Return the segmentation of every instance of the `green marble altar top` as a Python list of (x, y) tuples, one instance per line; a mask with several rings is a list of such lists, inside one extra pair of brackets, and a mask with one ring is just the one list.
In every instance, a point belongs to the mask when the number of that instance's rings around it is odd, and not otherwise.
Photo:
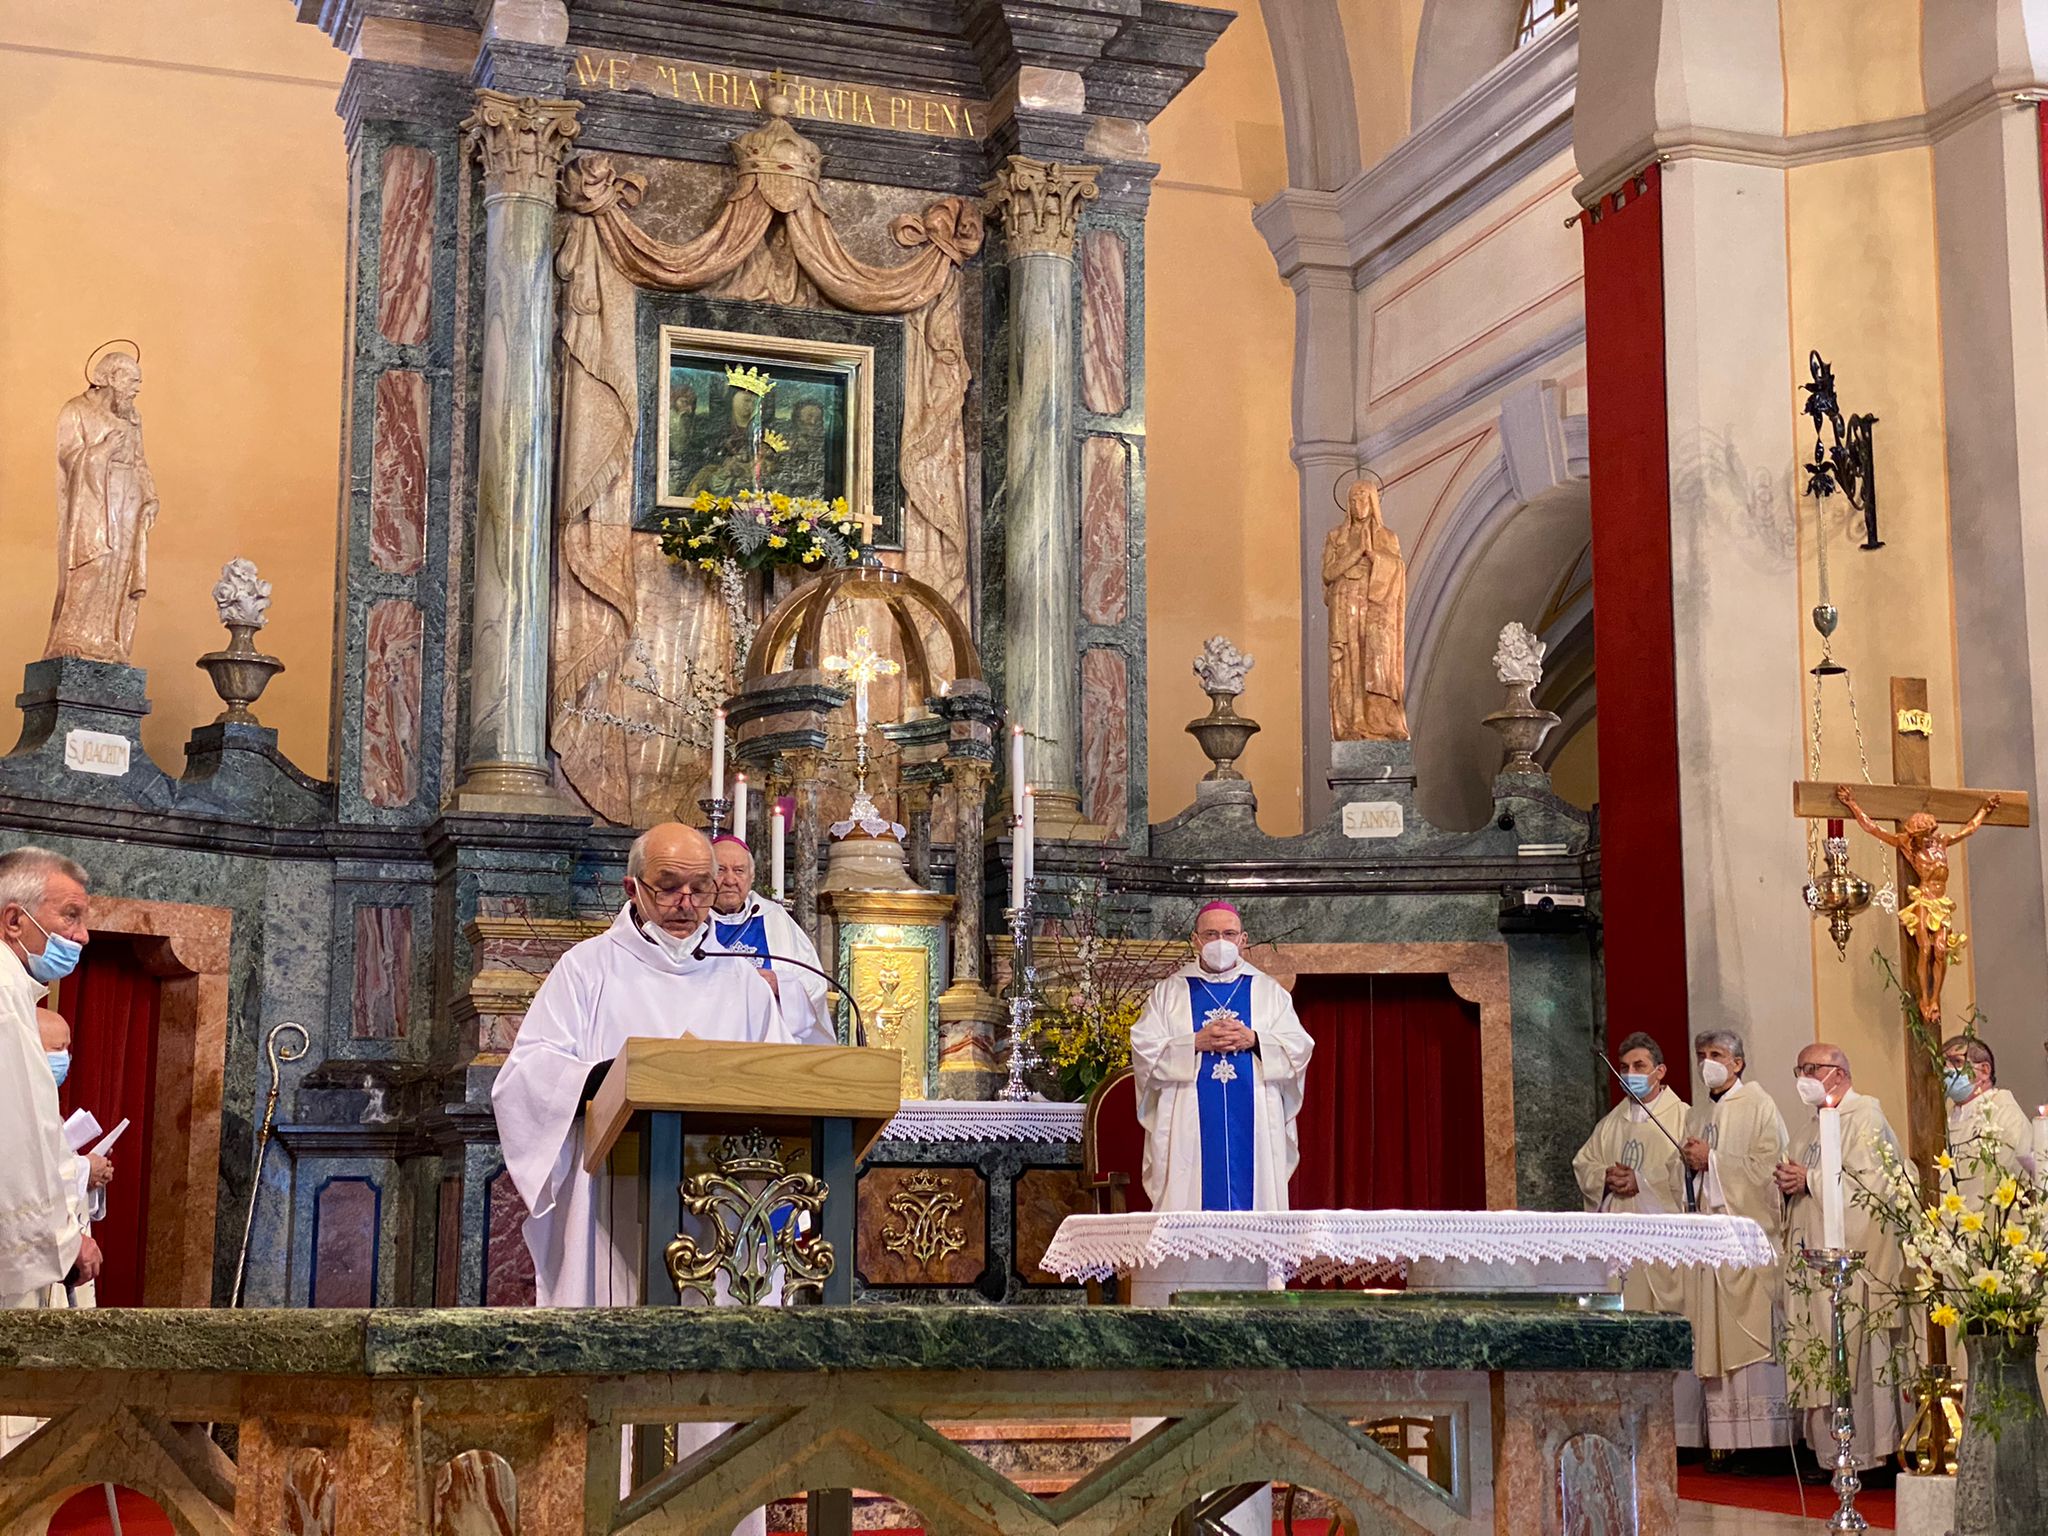
[(406, 1378), (617, 1375), (650, 1372), (782, 1372), (993, 1369), (1022, 1371), (1243, 1370), (1368, 1370), (1673, 1371), (1691, 1363), (1690, 1327), (1681, 1318), (1651, 1314), (1549, 1311), (1408, 1297), (1341, 1307), (1047, 1307), (899, 1306), (547, 1310), (518, 1308), (233, 1311), (134, 1309), (0, 1312), (0, 1369)]

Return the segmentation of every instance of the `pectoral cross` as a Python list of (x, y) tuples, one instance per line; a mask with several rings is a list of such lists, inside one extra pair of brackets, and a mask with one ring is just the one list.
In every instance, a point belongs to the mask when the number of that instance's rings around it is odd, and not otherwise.
[(900, 673), (902, 669), (900, 663), (881, 655), (872, 647), (870, 629), (864, 624), (855, 630), (853, 642), (845, 656), (827, 656), (822, 665), (825, 672), (842, 675), (855, 689), (857, 730), (865, 737), (869, 722), (869, 685), (878, 679)]
[[(2025, 792), (1931, 788), (1931, 740), (1934, 727), (1925, 678), (1891, 678), (1893, 784), (1849, 785), (1852, 806), (1843, 802), (1835, 782), (1801, 781), (1794, 784), (1794, 813), (1801, 818), (1841, 818), (1848, 810), (1867, 831), (1898, 851), (1897, 881), (1908, 897), (1899, 903), (1901, 981), (1910, 989), (1925, 1029), (1938, 1037), (1941, 1029), (1940, 993), (1951, 957), (1962, 947), (1948, 896), (1948, 849), (1983, 826), (2029, 826), (2029, 802)], [(1945, 1139), (1946, 1121), (1939, 1072), (1926, 1047), (1914, 1038), (1913, 1021), (1909, 1016), (1905, 1052), (1908, 1068), (1908, 1146), (1926, 1186)], [(1892, 822), (1890, 834), (1875, 825)]]

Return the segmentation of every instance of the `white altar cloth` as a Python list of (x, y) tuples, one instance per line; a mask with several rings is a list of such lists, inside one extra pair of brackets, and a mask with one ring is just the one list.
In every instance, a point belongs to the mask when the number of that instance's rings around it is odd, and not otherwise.
[(918, 1142), (984, 1140), (1047, 1143), (1078, 1143), (1082, 1138), (1085, 1103), (1038, 1101), (999, 1101), (929, 1100), (905, 1102), (883, 1132), (884, 1139)]
[(1263, 1262), (1277, 1280), (1359, 1280), (1405, 1273), (1410, 1262), (1426, 1261), (1486, 1264), (1603, 1263), (1612, 1271), (1647, 1263), (1741, 1268), (1775, 1265), (1777, 1252), (1758, 1224), (1744, 1217), (1565, 1212), (1393, 1211), (1179, 1212), (1068, 1216), (1041, 1260), (1045, 1268), (1068, 1279), (1106, 1279), (1185, 1260)]

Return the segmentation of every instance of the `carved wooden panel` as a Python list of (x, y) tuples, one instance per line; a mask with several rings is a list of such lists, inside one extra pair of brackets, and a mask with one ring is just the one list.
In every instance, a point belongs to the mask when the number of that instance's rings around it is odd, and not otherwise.
[(858, 1273), (864, 1283), (877, 1286), (972, 1286), (987, 1268), (987, 1182), (974, 1167), (885, 1166), (869, 1168), (860, 1178), (856, 1197)]

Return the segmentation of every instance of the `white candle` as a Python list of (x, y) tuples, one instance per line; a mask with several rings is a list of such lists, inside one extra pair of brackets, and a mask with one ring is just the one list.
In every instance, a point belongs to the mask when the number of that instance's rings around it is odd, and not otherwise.
[(725, 792), (726, 712), (721, 708), (714, 711), (711, 765), (711, 799), (724, 799)]
[(1823, 1221), (1823, 1248), (1839, 1252), (1846, 1247), (1844, 1216), (1840, 1110), (1829, 1103), (1819, 1110), (1820, 1149), (1819, 1154), (1819, 1174)]
[(1027, 788), (1025, 793), (1022, 817), (1020, 862), (1027, 882), (1035, 876), (1035, 789)]
[(771, 819), (771, 860), (772, 886), (774, 897), (779, 903), (785, 899), (786, 818), (782, 806), (778, 803), (773, 807)]
[(1023, 820), (1021, 814), (1012, 820), (1012, 847), (1010, 891), (1010, 908), (1014, 911), (1023, 909), (1026, 872), (1024, 863)]
[(2033, 1122), (2032, 1143), (2036, 1178), (2048, 1182), (2048, 1105), (2041, 1105), (2039, 1113)]
[(748, 783), (746, 774), (740, 771), (735, 778), (733, 813), (731, 831), (744, 842), (751, 843), (748, 828)]
[(1022, 725), (1015, 725), (1012, 732), (1011, 774), (1013, 823), (1021, 823), (1025, 809), (1025, 791), (1026, 787), (1024, 731)]

